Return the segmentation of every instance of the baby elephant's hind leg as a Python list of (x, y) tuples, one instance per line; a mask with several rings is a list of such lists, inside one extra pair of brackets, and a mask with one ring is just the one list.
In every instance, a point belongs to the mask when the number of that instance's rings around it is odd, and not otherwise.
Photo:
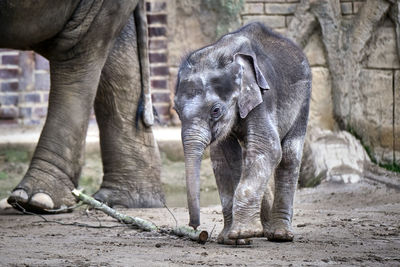
[(269, 179), (267, 188), (266, 189), (264, 193), (264, 195), (261, 206), (261, 212), (260, 216), (263, 229), (267, 229), (270, 221), (271, 219), (271, 214), (273, 201), (274, 181), (274, 177), (273, 177)]
[(294, 196), (298, 180), (302, 154), (305, 131), (305, 124), (299, 124), (285, 137), (281, 144), (282, 148), (282, 158), (280, 163), (275, 171), (275, 189), (274, 200), (268, 222), (263, 222), (264, 230), (264, 235), (271, 241), (292, 241), (294, 237), (292, 226), (293, 206)]

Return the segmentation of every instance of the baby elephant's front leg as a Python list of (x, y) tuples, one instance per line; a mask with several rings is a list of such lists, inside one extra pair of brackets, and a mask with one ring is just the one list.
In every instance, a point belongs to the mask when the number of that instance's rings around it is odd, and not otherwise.
[(280, 159), (281, 154), (279, 138), (270, 138), (266, 140), (256, 140), (247, 142), (247, 148), (243, 152), (242, 175), (239, 183), (236, 189), (234, 197), (232, 213), (232, 226), (228, 234), (229, 239), (241, 239), (260, 236), (263, 236), (263, 231), (260, 219), (261, 202), (269, 179)]

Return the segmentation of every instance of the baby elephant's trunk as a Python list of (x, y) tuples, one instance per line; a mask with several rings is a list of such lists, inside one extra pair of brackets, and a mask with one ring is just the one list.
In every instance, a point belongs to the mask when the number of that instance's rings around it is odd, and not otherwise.
[(187, 196), (190, 219), (189, 225), (196, 229), (200, 224), (200, 172), (201, 162), (204, 150), (210, 141), (209, 134), (202, 135), (198, 130), (194, 129), (189, 129), (187, 130), (182, 130), (182, 137), (184, 149), (185, 163), (186, 178)]

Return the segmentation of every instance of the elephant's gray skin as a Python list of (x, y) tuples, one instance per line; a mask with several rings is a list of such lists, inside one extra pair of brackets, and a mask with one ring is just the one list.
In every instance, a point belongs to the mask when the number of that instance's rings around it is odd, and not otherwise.
[(145, 126), (151, 123), (151, 115), (145, 115), (144, 120), (138, 120), (137, 108), (140, 103), (145, 102), (145, 109), (149, 105), (148, 84), (147, 29), (144, 0), (75, 0), (53, 1), (49, 0), (27, 1), (0, 0), (0, 47), (36, 51), (48, 59), (50, 63), (51, 86), (47, 119), (27, 173), (8, 199), (9, 203), (15, 207), (21, 207), (27, 210), (43, 212), (47, 210), (68, 207), (76, 202), (70, 191), (77, 186), (84, 158), (83, 151), (90, 113), (94, 103), (95, 112), (100, 131), (100, 139), (104, 176), (100, 190), (95, 194), (95, 198), (112, 205), (120, 205), (128, 207), (161, 207), (164, 200), (160, 182), (160, 158), (151, 129)]
[[(260, 23), (253, 23), (225, 36), (215, 43), (189, 54), (179, 68), (175, 100), (175, 107), (182, 122), (182, 139), (184, 147), (188, 204), (190, 216), (189, 224), (196, 229), (200, 223), (199, 200), (199, 172), (203, 150), (211, 143), (210, 153), (223, 210), (224, 228), (218, 238), (218, 242), (228, 244), (247, 244), (250, 237), (266, 235), (269, 240), (284, 241), (293, 241), (293, 231), (291, 225), (293, 210), (293, 200), (299, 173), (303, 144), (307, 126), (311, 86), (311, 72), (306, 58), (300, 49), (289, 40), (273, 32)], [(269, 206), (265, 194), (270, 176), (275, 176), (275, 190), (273, 206)]]

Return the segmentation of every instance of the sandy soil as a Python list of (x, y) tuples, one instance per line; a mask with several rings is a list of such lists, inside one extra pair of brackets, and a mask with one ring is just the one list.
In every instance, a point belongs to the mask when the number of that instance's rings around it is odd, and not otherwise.
[[(203, 245), (191, 241), (156, 233), (143, 232), (120, 225), (113, 219), (99, 212), (86, 210), (81, 208), (69, 214), (47, 215), (45, 219), (66, 223), (79, 222), (93, 225), (118, 226), (114, 228), (90, 228), (45, 222), (40, 217), (24, 215), (12, 210), (0, 211), (0, 265), (57, 266), (178, 266), (195, 265), (218, 266), (304, 266), (339, 265), (374, 266), (385, 265), (400, 266), (400, 194), (392, 189), (388, 189), (384, 186), (365, 183), (354, 185), (341, 185), (323, 184), (316, 188), (297, 191), (293, 223), (296, 234), (294, 242), (288, 243), (278, 243), (268, 242), (265, 238), (254, 239), (252, 245), (243, 247), (233, 247), (216, 244), (215, 239), (222, 227), (222, 217), (220, 205), (203, 208), (201, 212), (202, 228), (211, 232), (211, 240)], [(149, 209), (145, 210), (120, 210), (127, 214), (150, 220), (159, 225), (175, 226), (174, 220), (166, 209)], [(184, 208), (170, 208), (180, 224), (187, 223), (188, 211)]]

